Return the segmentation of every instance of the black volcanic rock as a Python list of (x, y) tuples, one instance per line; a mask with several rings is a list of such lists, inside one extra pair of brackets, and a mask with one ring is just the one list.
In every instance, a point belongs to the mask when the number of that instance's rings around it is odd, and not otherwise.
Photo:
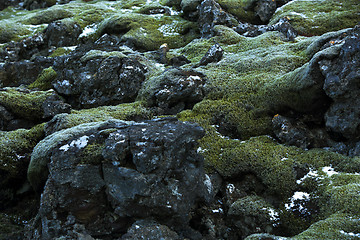
[[(114, 236), (122, 234), (137, 219), (152, 219), (165, 226), (159, 231), (167, 231), (171, 236), (177, 235), (166, 228), (166, 225), (181, 234), (188, 235), (191, 212), (199, 201), (209, 201), (212, 193), (208, 185), (202, 165), (203, 158), (196, 153), (196, 140), (203, 136), (203, 130), (196, 125), (180, 122), (175, 119), (160, 119), (138, 123), (115, 120), (104, 122), (80, 125), (74, 128), (57, 132), (49, 136), (38, 144), (32, 157), (31, 167), (41, 163), (47, 165), (44, 161), (49, 160), (49, 176), (42, 196), (39, 214), (40, 222), (35, 224), (37, 229), (31, 233), (33, 239), (50, 239), (62, 236), (72, 236), (81, 226), (82, 234), (95, 236)], [(35, 172), (29, 169), (30, 179), (33, 184), (37, 181)], [(127, 234), (136, 234), (134, 229)], [(64, 140), (58, 142), (59, 137)]]

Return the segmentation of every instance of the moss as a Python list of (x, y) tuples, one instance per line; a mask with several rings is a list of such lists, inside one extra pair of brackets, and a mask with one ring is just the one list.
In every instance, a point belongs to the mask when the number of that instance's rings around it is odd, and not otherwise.
[(76, 110), (72, 110), (71, 114), (61, 114), (55, 117), (54, 120), (57, 121), (57, 130), (59, 130), (73, 127), (83, 123), (97, 122), (107, 120), (113, 118), (123, 120), (139, 120), (150, 119), (152, 115), (150, 111), (144, 107), (141, 102), (136, 102), (132, 103), (121, 104), (116, 106), (104, 106), (90, 109)]
[(101, 163), (103, 159), (102, 152), (105, 146), (103, 145), (105, 144), (98, 143), (94, 143), (92, 144), (88, 144), (81, 152), (81, 157), (80, 155), (81, 161), (80, 159), (80, 164), (90, 164), (97, 165)]
[(0, 103), (6, 108), (16, 115), (17, 117), (22, 118), (33, 121), (36, 121), (41, 119), (43, 115), (43, 110), (42, 105), (46, 98), (54, 94), (54, 90), (44, 91), (30, 91), (25, 89), (11, 88), (4, 88), (0, 93)]
[(6, 187), (2, 184), (7, 184), (9, 179), (14, 179), (22, 178), (21, 173), (24, 173), (23, 168), (26, 168), (28, 163), (30, 153), (35, 146), (44, 136), (44, 124), (40, 124), (28, 130), (22, 129), (14, 130), (16, 131), (4, 132), (0, 131), (0, 170), (2, 173), (1, 183), (4, 188)]
[(54, 148), (59, 147), (66, 141), (75, 136), (80, 136), (90, 130), (99, 125), (100, 123), (93, 123), (82, 124), (78, 126), (60, 131), (48, 136), (39, 142), (34, 149), (31, 155), (31, 158), (29, 166), (27, 170), (27, 176), (28, 180), (33, 188), (38, 191), (41, 191), (47, 178), (48, 174), (48, 170), (47, 166), (50, 161), (50, 159), (52, 152), (51, 152)]
[(50, 68), (47, 68), (42, 71), (34, 82), (28, 86), (29, 89), (33, 89), (35, 88), (44, 91), (48, 90), (52, 88), (52, 81), (56, 78), (57, 74), (55, 71), (52, 67), (48, 67)]
[(360, 22), (360, 18), (359, 13), (360, 3), (358, 0), (332, 0), (324, 1), (320, 0), (310, 1), (300, 0), (298, 1), (293, 1), (279, 8), (271, 19), (270, 24), (275, 24), (281, 17), (288, 17), (293, 27), (302, 35), (308, 36), (319, 35), (332, 31), (336, 31), (341, 29), (353, 27)]
[(20, 40), (23, 37), (30, 34), (31, 32), (27, 27), (20, 24), (15, 23), (6, 21), (7, 20), (4, 20), (0, 21), (0, 43), (4, 43), (7, 42)]
[[(276, 212), (273, 206), (267, 202), (262, 198), (258, 196), (247, 196), (239, 199), (232, 204), (229, 209), (228, 214), (233, 217), (237, 220), (241, 221), (237, 223), (235, 220), (235, 225), (239, 228), (248, 233), (244, 234), (247, 235), (250, 233), (248, 231), (252, 232), (259, 231), (270, 232), (273, 230), (273, 226), (278, 224), (278, 220)], [(273, 214), (269, 213), (273, 212)]]
[(237, 17), (240, 21), (249, 22), (255, 24), (260, 24), (261, 22), (259, 18), (255, 16), (255, 12), (249, 9), (251, 5), (252, 0), (218, 0), (217, 2), (228, 12), (232, 14)]
[(158, 17), (141, 14), (136, 14), (132, 13), (130, 14), (124, 14), (112, 17), (103, 21), (99, 26), (98, 31), (99, 36), (105, 33), (118, 33), (123, 34), (121, 38), (124, 41), (129, 41), (139, 48), (147, 50), (156, 50), (164, 43), (168, 44), (170, 48), (174, 48), (183, 46), (199, 35), (193, 33), (194, 23), (182, 19), (182, 18), (175, 16), (164, 16)]
[(48, 56), (50, 57), (56, 57), (66, 55), (72, 52), (73, 50), (71, 48), (67, 47), (59, 47), (55, 49), (51, 54), (51, 55)]
[(33, 25), (47, 24), (52, 22), (58, 20), (71, 17), (74, 15), (70, 11), (60, 6), (54, 6), (44, 10), (39, 10), (31, 11), (32, 14), (27, 14), (29, 15), (24, 18), (20, 18), (18, 21), (24, 24)]
[(324, 220), (319, 221), (313, 224), (310, 228), (298, 235), (291, 239), (297, 240), (314, 239), (325, 239), (334, 240), (338, 239), (351, 240), (359, 239), (357, 235), (360, 231), (359, 216), (357, 216), (346, 214), (333, 214), (328, 218)]

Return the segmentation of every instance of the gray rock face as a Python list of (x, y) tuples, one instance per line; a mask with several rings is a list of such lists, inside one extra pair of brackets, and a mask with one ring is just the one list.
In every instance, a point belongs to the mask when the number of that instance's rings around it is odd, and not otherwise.
[(201, 2), (201, 3), (198, 7), (199, 15), (198, 24), (199, 22), (201, 36), (206, 38), (214, 36), (214, 32), (213, 27), (216, 25), (225, 25), (230, 27), (235, 26), (237, 22), (235, 18), (231, 15), (224, 11), (218, 3), (213, 0), (205, 0)]
[(212, 62), (216, 62), (220, 61), (223, 55), (224, 51), (218, 43), (216, 44), (214, 44), (208, 51), (201, 60), (200, 59), (199, 65), (207, 65), (207, 64)]
[[(69, 236), (78, 230), (77, 224), (82, 227), (82, 234), (87, 234), (93, 237), (111, 235), (112, 237), (124, 234), (133, 222), (134, 224), (130, 229), (127, 236), (137, 236), (139, 231), (144, 231), (151, 236), (160, 236), (164, 234), (169, 237), (176, 237), (176, 233), (168, 228), (171, 228), (181, 235), (191, 235), (188, 224), (191, 217), (190, 213), (198, 202), (209, 200), (211, 194), (211, 188), (202, 167), (202, 157), (195, 152), (196, 140), (203, 136), (203, 130), (195, 125), (179, 122), (175, 119), (160, 119), (138, 123), (115, 120), (89, 125), (86, 131), (79, 131), (60, 142), (45, 150), (51, 161), (48, 166), (50, 173), (42, 196), (39, 214), (41, 221), (37, 226), (39, 230), (32, 233), (32, 239), (51, 239), (62, 236)], [(138, 219), (150, 218), (158, 222), (142, 222), (134, 223)], [(165, 225), (159, 228), (157, 232), (150, 232), (149, 228), (154, 228), (160, 224)], [(142, 227), (138, 231), (137, 225)], [(63, 134), (58, 132), (52, 135)]]
[(46, 38), (49, 48), (51, 46), (58, 47), (69, 46), (73, 46), (77, 44), (78, 42), (77, 40), (82, 31), (81, 27), (77, 24), (73, 22), (69, 21), (59, 21), (51, 23), (50, 23), (44, 33), (44, 37)]
[(318, 62), (322, 73), (325, 77), (324, 88), (325, 93), (334, 101), (325, 115), (326, 125), (330, 130), (343, 136), (348, 139), (358, 139), (360, 132), (360, 120), (359, 116), (360, 112), (359, 106), (360, 102), (358, 97), (360, 94), (360, 89), (359, 85), (360, 77), (360, 28), (358, 25), (346, 38), (337, 42), (332, 42), (335, 44), (341, 44), (341, 48), (339, 54), (333, 58)]
[(167, 70), (160, 75), (146, 82), (139, 94), (139, 97), (147, 101), (149, 106), (159, 107), (164, 112), (168, 114), (172, 114), (180, 112), (182, 110), (192, 108), (194, 104), (200, 101), (204, 98), (204, 87), (206, 80), (205, 76), (202, 73), (189, 69), (172, 68)]
[(73, 55), (62, 57), (59, 60), (54, 68), (58, 73), (58, 77), (54, 84), (54, 88), (61, 94), (65, 96), (73, 106), (89, 108), (107, 104), (108, 105), (113, 105), (121, 103), (134, 101), (141, 86), (141, 84), (145, 79), (145, 67), (135, 59), (127, 58), (121, 58), (113, 56), (102, 59), (83, 59), (84, 53), (80, 51)]

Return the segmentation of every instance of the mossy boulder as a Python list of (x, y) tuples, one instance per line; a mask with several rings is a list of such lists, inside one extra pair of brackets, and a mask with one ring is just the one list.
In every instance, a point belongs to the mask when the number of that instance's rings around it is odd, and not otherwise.
[(50, 121), (46, 125), (46, 131), (47, 135), (55, 132), (60, 130), (69, 128), (85, 123), (97, 122), (112, 119), (117, 119), (130, 121), (131, 120), (143, 120), (151, 118), (152, 114), (141, 102), (136, 102), (132, 103), (128, 103), (122, 104), (115, 106), (104, 106), (95, 108), (79, 110), (74, 110), (69, 114), (60, 114), (56, 116)]
[(255, 15), (254, 9), (251, 9), (251, 5), (252, 7), (254, 1), (252, 0), (220, 0), (216, 1), (224, 8), (224, 10), (232, 14), (237, 17), (240, 21), (253, 23), (254, 24), (260, 24), (261, 22), (260, 18)]
[(116, 15), (105, 20), (99, 25), (98, 32), (99, 36), (106, 33), (118, 34), (121, 35), (121, 40), (129, 43), (140, 49), (151, 50), (158, 49), (162, 44), (167, 43), (170, 48), (174, 48), (183, 46), (198, 36), (193, 30), (195, 27), (194, 23), (185, 20), (176, 16), (162, 16), (159, 18), (149, 15), (131, 13), (127, 14)]
[(38, 89), (42, 91), (46, 91), (52, 88), (52, 81), (56, 79), (57, 75), (56, 71), (51, 67), (47, 68), (42, 70), (44, 71), (41, 72), (36, 80), (27, 87), (30, 89)]
[(0, 104), (13, 113), (17, 117), (32, 121), (38, 121), (42, 119), (44, 114), (43, 104), (47, 98), (55, 94), (54, 90), (44, 91), (31, 91), (27, 89), (15, 88), (5, 88), (0, 91)]
[(230, 220), (239, 233), (239, 235), (243, 238), (253, 233), (261, 231), (262, 232), (272, 232), (274, 227), (276, 227), (279, 223), (277, 222), (281, 219), (278, 218), (279, 215), (276, 211), (273, 206), (260, 197), (256, 196), (247, 196), (239, 199), (230, 206), (228, 213)]
[(0, 183), (0, 197), (1, 209), (7, 207), (11, 202), (14, 197), (16, 192), (26, 181), (26, 173), (30, 158), (31, 151), (35, 146), (44, 136), (44, 125), (42, 124), (36, 126), (29, 130), (21, 129), (8, 132), (0, 131), (0, 170), (1, 174)]
[(58, 132), (54, 134), (48, 136), (39, 142), (34, 149), (31, 155), (31, 160), (29, 166), (27, 170), (27, 178), (33, 188), (38, 191), (42, 191), (42, 187), (43, 187), (48, 175), (48, 168), (47, 166), (50, 161), (51, 154), (50, 150), (56, 147), (61, 147), (63, 143), (73, 136), (83, 134), (96, 126), (100, 124), (96, 122), (91, 122), (93, 123), (88, 123), (79, 125), (69, 129), (65, 129)]
[(289, 18), (292, 25), (298, 32), (301, 35), (308, 36), (321, 35), (327, 32), (340, 30), (346, 28), (354, 27), (360, 20), (359, 12), (360, 6), (360, 2), (356, 0), (330, 0), (326, 1), (318, 0), (311, 1), (303, 0), (292, 1), (278, 9), (270, 21), (270, 24), (274, 24), (280, 19), (284, 17)]

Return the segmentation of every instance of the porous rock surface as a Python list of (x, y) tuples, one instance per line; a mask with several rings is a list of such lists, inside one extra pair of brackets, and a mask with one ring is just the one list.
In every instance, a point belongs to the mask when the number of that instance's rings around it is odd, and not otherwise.
[(359, 67), (359, 0), (165, 0), (147, 1), (29, 0), (23, 1), (7, 0), (0, 3), (0, 239), (252, 239), (358, 239), (360, 210)]

